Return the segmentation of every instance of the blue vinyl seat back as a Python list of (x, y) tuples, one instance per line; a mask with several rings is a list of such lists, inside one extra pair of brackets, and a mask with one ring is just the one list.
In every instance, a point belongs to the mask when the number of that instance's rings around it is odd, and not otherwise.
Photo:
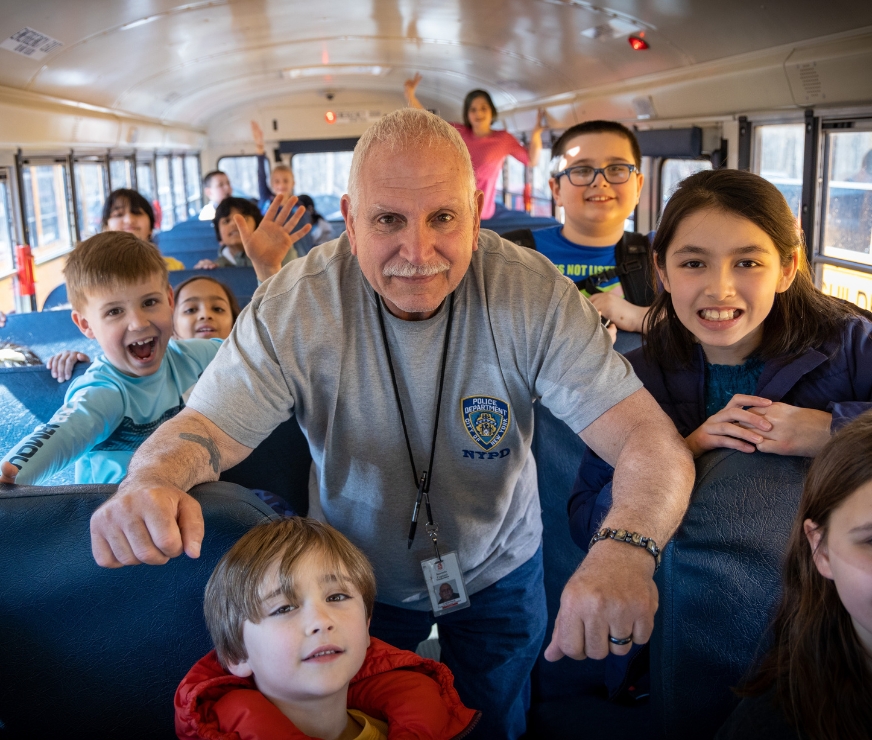
[[(13, 368), (0, 368), (0, 407), (2, 411), (3, 423), (0, 427), (0, 456), (4, 455), (15, 445), (38, 426), (48, 421), (63, 403), (65, 395), (71, 381), (60, 383), (50, 375), (49, 370), (43, 366), (28, 366)], [(69, 466), (50, 481), (54, 486), (74, 483), (74, 466)], [(74, 368), (73, 378), (80, 377), (88, 367), (88, 363), (78, 363)]]
[(16, 740), (20, 738), (81, 737), (168, 740), (175, 737), (173, 698), (175, 689), (190, 667), (212, 648), (202, 614), (203, 595), (206, 582), (220, 557), (251, 527), (276, 515), (250, 492), (225, 482), (198, 486), (191, 492), (203, 507), (205, 535), (200, 558), (177, 557), (165, 565), (102, 569), (92, 560), (88, 523), (94, 510), (114, 492), (115, 486), (25, 487), (0, 486), (0, 652), (0, 737)]
[(522, 211), (502, 210), (494, 218), (483, 220), (480, 228), (492, 230), (498, 234), (502, 234), (519, 229), (528, 229), (533, 230), (560, 225), (556, 218), (532, 216)]
[(808, 464), (808, 459), (716, 449), (697, 459), (697, 480), (688, 511), (672, 542), (665, 549), (661, 568), (656, 577), (660, 598), (651, 645), (652, 702), (655, 715), (660, 718), (664, 735), (671, 740), (699, 740), (712, 737), (738, 702), (730, 689), (740, 684), (766, 646), (767, 631), (780, 595), (782, 561), (788, 537), (795, 517)]
[[(155, 234), (154, 239), (162, 253), (170, 256), (174, 256), (193, 251), (210, 251), (213, 257), (217, 254), (220, 247), (213, 225), (211, 221), (200, 221), (197, 217), (176, 224), (171, 230)], [(187, 260), (181, 260), (187, 264)]]
[(81, 351), (94, 358), (100, 351), (98, 343), (84, 336), (72, 321), (70, 309), (19, 314), (10, 314), (7, 318), (6, 326), (0, 329), (0, 340), (19, 344), (28, 347), (44, 361), (54, 354), (67, 349)]
[[(258, 282), (253, 268), (245, 267), (223, 267), (225, 268), (172, 270), (168, 273), (170, 284), (173, 288), (188, 279), (198, 276), (211, 277), (222, 282), (232, 290), (240, 303), (240, 307), (247, 305), (258, 286)], [(47, 297), (43, 305), (43, 312), (68, 303), (68, 297), (66, 284), (62, 283), (52, 290)], [(80, 333), (69, 317), (70, 311), (52, 311), (52, 313), (65, 314), (76, 333)], [(194, 264), (194, 260), (189, 260), (190, 264)], [(1, 337), (4, 330), (0, 330)]]

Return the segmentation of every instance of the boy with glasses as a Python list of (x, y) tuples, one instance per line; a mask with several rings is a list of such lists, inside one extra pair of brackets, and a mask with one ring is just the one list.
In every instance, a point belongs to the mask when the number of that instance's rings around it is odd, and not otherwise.
[(641, 170), (641, 152), (635, 135), (623, 125), (609, 121), (590, 121), (570, 127), (553, 146), (552, 176), (549, 182), (556, 203), (564, 209), (565, 221), (563, 225), (530, 232), (511, 232), (503, 237), (526, 246), (533, 247), (551, 260), (561, 272), (574, 281), (605, 318), (609, 319), (621, 330), (641, 332), (644, 316), (654, 296), (648, 261), (648, 239), (643, 235), (624, 231), (625, 220), (631, 215), (639, 201), (644, 180)]

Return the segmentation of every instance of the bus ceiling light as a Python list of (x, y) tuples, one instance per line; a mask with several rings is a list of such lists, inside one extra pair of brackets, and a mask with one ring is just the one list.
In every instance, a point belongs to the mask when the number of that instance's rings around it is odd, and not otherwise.
[(644, 39), (639, 36), (632, 35), (628, 37), (628, 41), (633, 50), (647, 50), (651, 47)]
[(332, 124), (336, 122), (337, 118), (336, 114), (333, 110), (328, 110), (325, 114), (325, 119), (328, 124)]
[(293, 68), (282, 70), (282, 75), (287, 78), (294, 79), (326, 75), (362, 75), (383, 76), (391, 72), (391, 67), (376, 65), (350, 65), (324, 64), (305, 67)]

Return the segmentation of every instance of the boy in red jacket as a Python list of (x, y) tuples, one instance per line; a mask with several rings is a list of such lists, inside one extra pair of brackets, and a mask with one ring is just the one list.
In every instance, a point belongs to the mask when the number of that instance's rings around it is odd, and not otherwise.
[(176, 691), (176, 731), (179, 738), (222, 740), (292, 740), (308, 738), (327, 740), (358, 740), (409, 739), (448, 740), (468, 734), (479, 714), (463, 706), (454, 688), (451, 672), (443, 665), (369, 637), (368, 629), (376, 591), (373, 571), (364, 554), (335, 529), (311, 519), (294, 517), (258, 525), (241, 538), (218, 564), (206, 587), (204, 612), (216, 649), (196, 663)]

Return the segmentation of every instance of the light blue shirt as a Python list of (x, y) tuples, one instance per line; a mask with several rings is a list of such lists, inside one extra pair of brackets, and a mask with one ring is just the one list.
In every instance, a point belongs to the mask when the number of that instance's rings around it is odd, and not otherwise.
[(137, 448), (160, 424), (176, 415), (185, 405), (189, 393), (222, 344), (220, 339), (170, 341), (158, 371), (146, 377), (131, 377), (120, 372), (101, 354), (83, 375), (71, 383), (62, 406), (47, 423), (36, 429), (8, 452), (4, 459), (20, 469), (15, 483), (37, 485), (53, 476), (75, 461), (75, 483), (118, 483), (125, 477), (129, 462)]

